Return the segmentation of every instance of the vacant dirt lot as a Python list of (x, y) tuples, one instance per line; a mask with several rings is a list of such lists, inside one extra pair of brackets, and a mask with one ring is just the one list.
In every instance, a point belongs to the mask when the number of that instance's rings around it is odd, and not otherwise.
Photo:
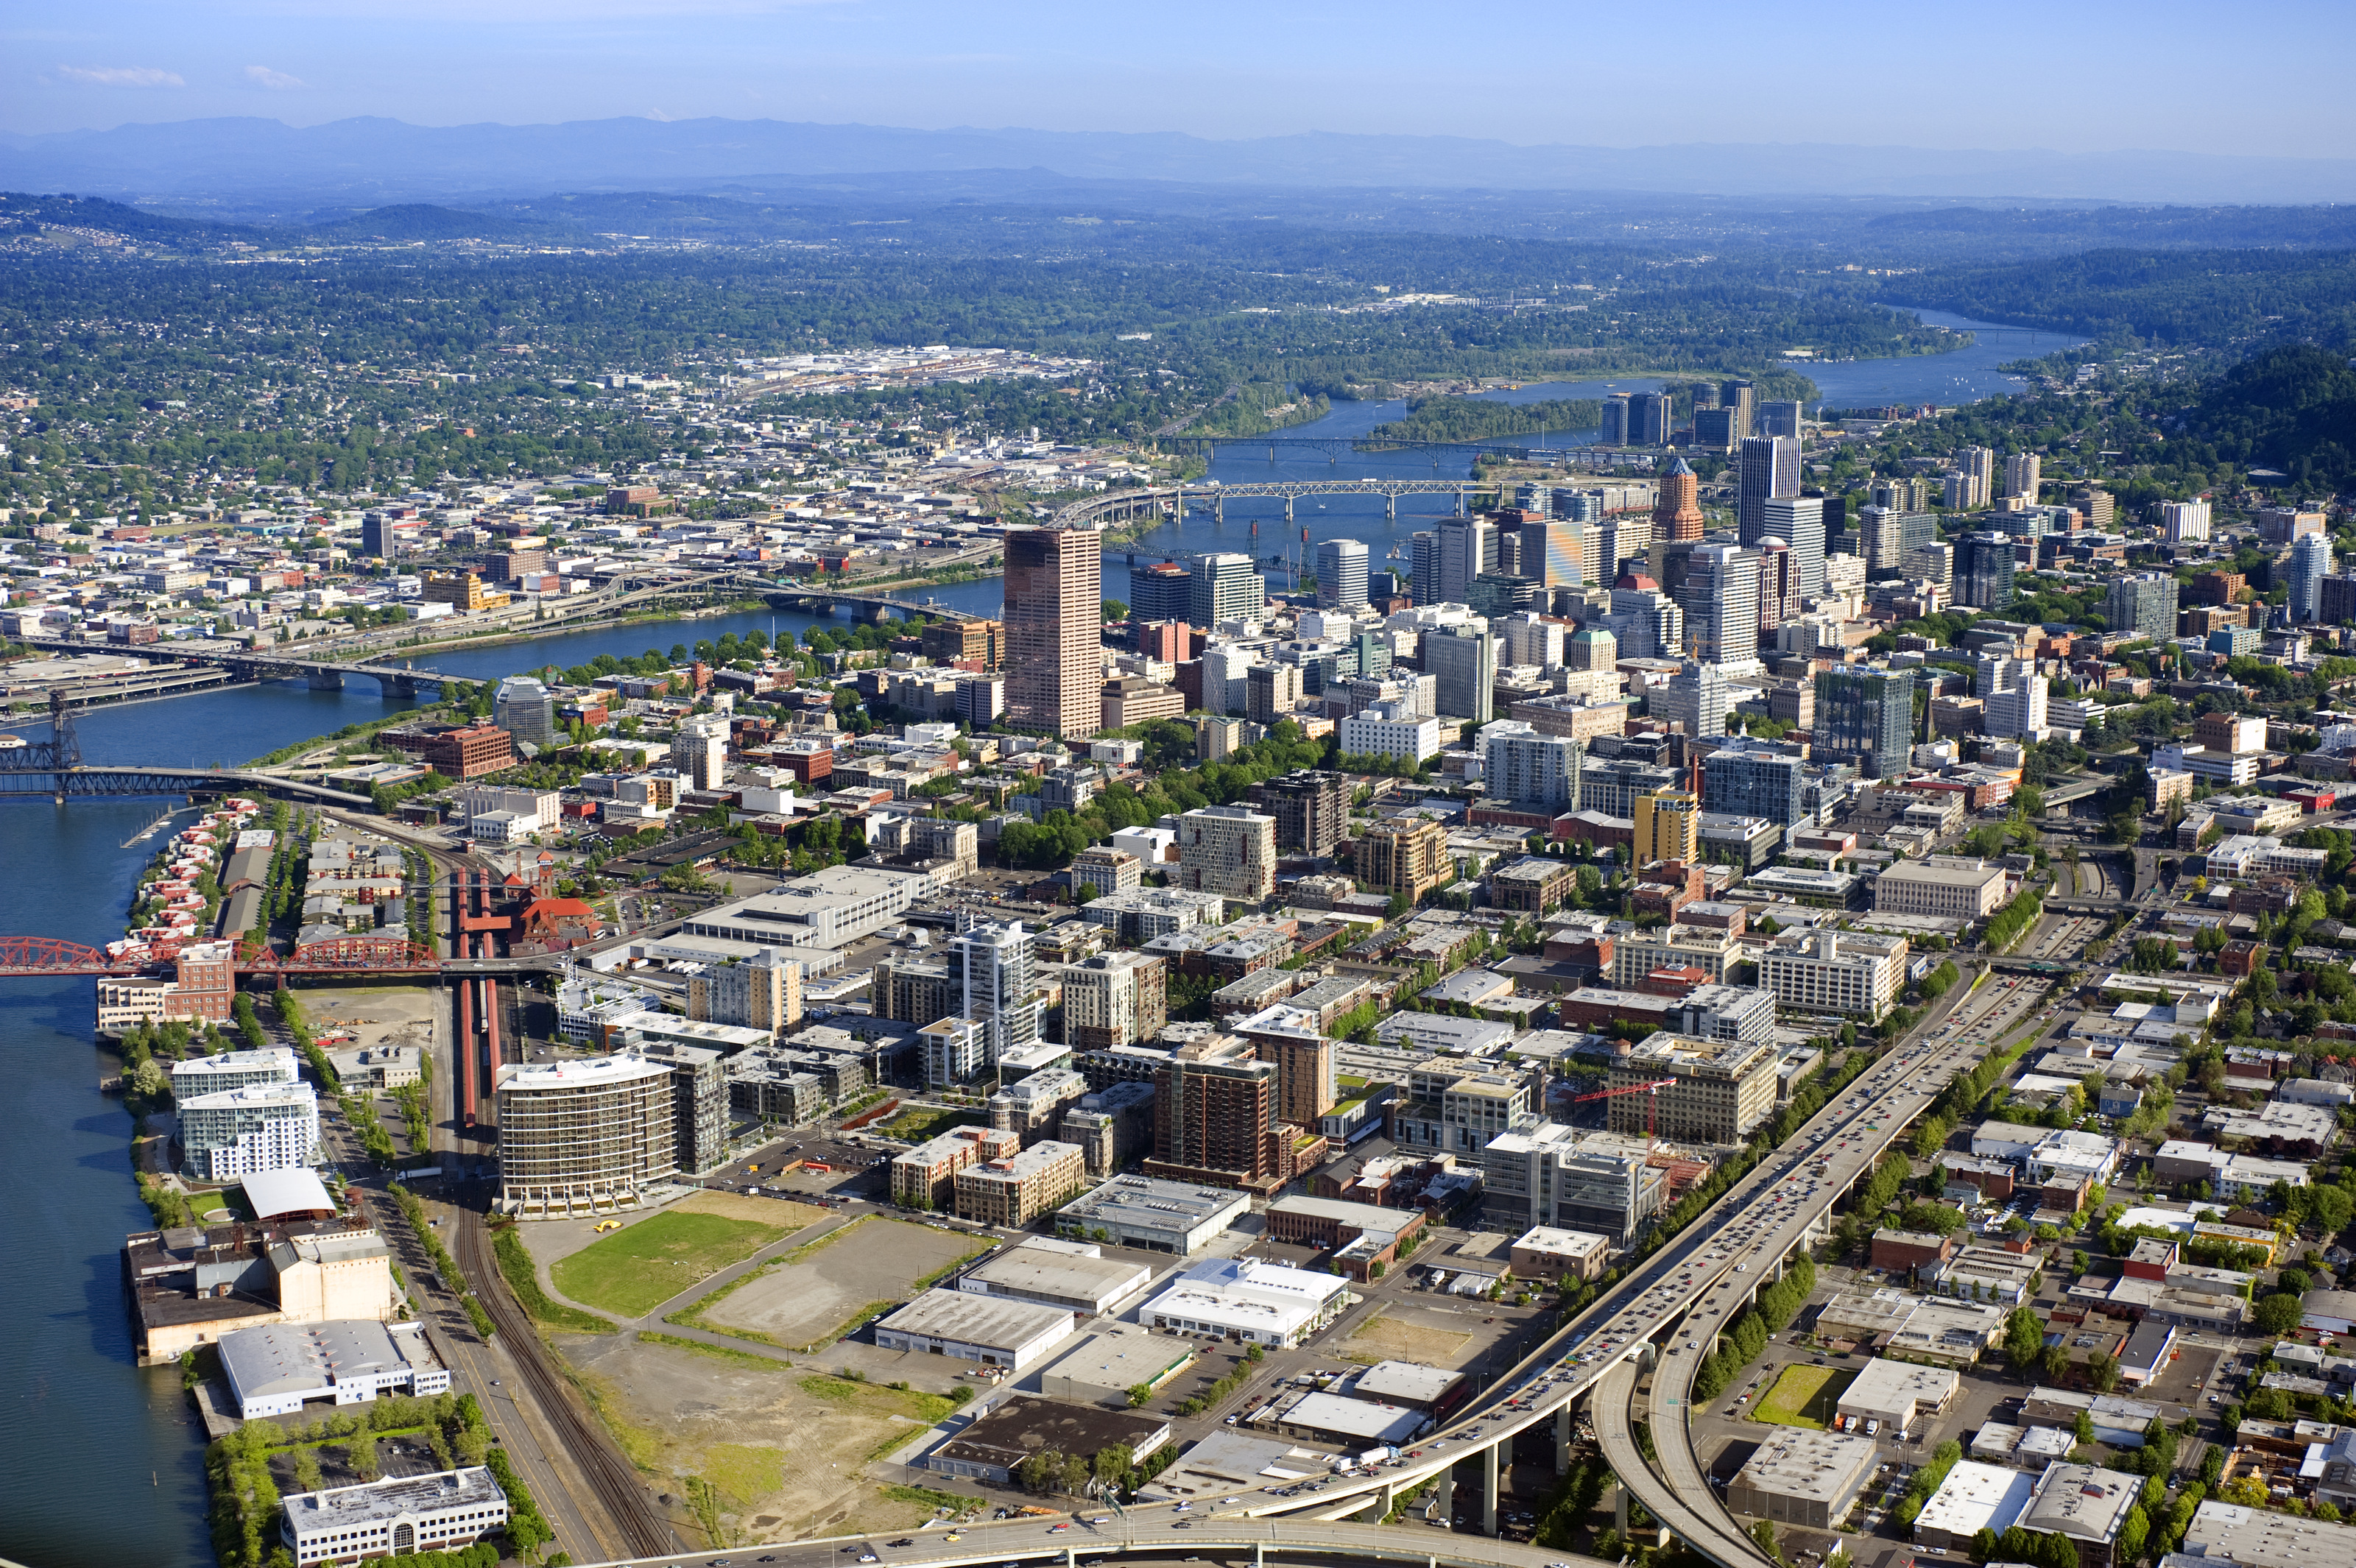
[[(616, 1336), (593, 1339), (567, 1337), (562, 1346), (629, 1455), (674, 1499), (673, 1517), (689, 1541), (717, 1525), (717, 1549), (810, 1536), (909, 1530), (930, 1516), (929, 1508), (890, 1499), (866, 1473), (870, 1461), (914, 1439), (951, 1407), (938, 1396), (846, 1381), (805, 1366), (759, 1366), (742, 1360)], [(691, 1477), (712, 1488), (710, 1513), (698, 1513)]]
[(789, 1348), (821, 1341), (863, 1310), (881, 1303), (905, 1300), (916, 1282), (958, 1260), (972, 1249), (970, 1239), (915, 1223), (871, 1218), (831, 1234), (792, 1262), (749, 1279), (700, 1316), (712, 1328), (753, 1330)]
[(1451, 1369), (1463, 1362), (1475, 1337), (1462, 1328), (1415, 1320), (1419, 1315), (1411, 1307), (1393, 1306), (1367, 1319), (1347, 1340), (1345, 1353), (1350, 1360), (1371, 1363), (1389, 1360), (1398, 1360)]

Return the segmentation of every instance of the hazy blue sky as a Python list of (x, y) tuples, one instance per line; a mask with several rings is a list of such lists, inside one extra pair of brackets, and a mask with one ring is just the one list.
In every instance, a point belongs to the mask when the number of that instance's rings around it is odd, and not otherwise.
[(1994, 1), (1982, 4), (1274, 4), (1218, 0), (1158, 6), (1055, 0), (1015, 5), (926, 0), (82, 0), (14, 8), (0, 42), (5, 128), (25, 133), (222, 115), (257, 115), (304, 124), (369, 113), (430, 124), (706, 115), (901, 125), (1177, 131), (1229, 138), (1312, 130), (1487, 136), (1519, 143), (1834, 142), (1960, 148), (2158, 149), (2318, 156), (2350, 156), (2356, 126), (2344, 71), (2356, 54), (2356, 5), (2342, 0)]

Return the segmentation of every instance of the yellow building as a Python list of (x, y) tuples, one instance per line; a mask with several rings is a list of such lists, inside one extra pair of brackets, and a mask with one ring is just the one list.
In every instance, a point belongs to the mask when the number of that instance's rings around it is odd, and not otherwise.
[(461, 613), (506, 606), (509, 602), (509, 594), (486, 591), (477, 573), (468, 571), (453, 572), (425, 572), (422, 586), (422, 597), (425, 603), (448, 603)]
[(1377, 823), (1355, 842), (1355, 876), (1366, 891), (1405, 894), (1412, 902), (1453, 880), (1453, 863), (1448, 853), (1447, 834), (1440, 825), (1428, 819)]
[(1690, 865), (1697, 861), (1700, 801), (1694, 793), (1665, 789), (1633, 800), (1633, 863), (1639, 866), (1666, 859)]

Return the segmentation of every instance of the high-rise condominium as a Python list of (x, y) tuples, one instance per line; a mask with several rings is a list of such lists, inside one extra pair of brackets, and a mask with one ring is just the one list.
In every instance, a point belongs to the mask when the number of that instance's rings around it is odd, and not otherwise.
[(1755, 544), (1771, 531), (1766, 526), (1766, 503), (1771, 499), (1797, 497), (1800, 494), (1801, 443), (1795, 437), (1753, 436), (1743, 439), (1739, 452), (1738, 526), (1740, 541), (1746, 545)]
[(2329, 575), (2333, 560), (2333, 552), (2329, 536), (2323, 534), (2303, 534), (2295, 540), (2291, 552), (2289, 581), (2289, 617), (2296, 622), (2311, 622), (2319, 617), (2322, 581)]
[(1238, 553), (1215, 553), (1196, 559), (1190, 588), (1189, 624), (1208, 629), (1226, 621), (1258, 619), (1265, 611), (1265, 585), (1250, 556)]
[(1364, 609), (1368, 605), (1367, 579), (1367, 550), (1364, 542), (1339, 538), (1319, 543), (1316, 553), (1317, 603), (1321, 608)]
[(1724, 665), (1754, 659), (1758, 644), (1759, 562), (1756, 555), (1731, 545), (1702, 545), (1691, 551), (1687, 577), (1678, 589), (1677, 601), (1684, 613), (1686, 643), (1694, 656), (1703, 662)]
[(2017, 559), (2012, 537), (2004, 533), (1987, 532), (1962, 536), (1955, 543), (1953, 592), (1956, 605), (1986, 611), (2008, 609), (2013, 601)]
[(1912, 672), (1851, 668), (1819, 672), (1815, 677), (1815, 724), (1813, 747), (1814, 760), (1854, 765), (1863, 776), (1879, 778), (1901, 772), (1908, 765), (1912, 731)]
[(1086, 529), (1035, 528), (1013, 530), (1006, 536), (1004, 597), (1008, 677), (1005, 714), (1012, 724), (1066, 737), (1087, 737), (1100, 726), (1102, 702), (1101, 535)]
[(2016, 453), (2006, 459), (2004, 468), (2004, 496), (2032, 506), (2038, 501), (2040, 488), (2040, 458), (2038, 453)]
[(1720, 388), (1720, 404), (1734, 414), (1730, 434), (1738, 443), (1757, 432), (1756, 418), (1758, 410), (1755, 384), (1747, 379), (1735, 379), (1725, 381)]
[(1630, 445), (1656, 446), (1667, 444), (1674, 423), (1672, 399), (1665, 393), (1638, 393), (1632, 397), (1630, 402)]

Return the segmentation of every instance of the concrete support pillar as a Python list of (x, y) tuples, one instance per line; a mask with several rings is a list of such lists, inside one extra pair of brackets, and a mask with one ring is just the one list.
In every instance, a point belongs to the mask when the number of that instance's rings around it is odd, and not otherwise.
[(1573, 1432), (1573, 1413), (1570, 1405), (1566, 1404), (1556, 1412), (1555, 1425), (1555, 1467), (1558, 1477), (1567, 1476), (1569, 1470), (1570, 1444)]
[(1265, 1557), (1265, 1542), (1260, 1541), (1255, 1541), (1253, 1550), (1253, 1558), (1255, 1568), (1264, 1568)]
[(1452, 1525), (1455, 1484), (1453, 1463), (1440, 1473), (1436, 1492), (1437, 1508), (1442, 1520)]
[(1396, 492), (1386, 492), (1386, 516), (1387, 520), (1396, 522), (1398, 516), (1398, 496)]
[(1284, 497), (1284, 520), (1289, 525), (1294, 524), (1295, 518), (1295, 497), (1288, 496)]
[(344, 685), (342, 675), (336, 670), (314, 670), (309, 677), (310, 689), (325, 691), (340, 690)]
[(1620, 1531), (1624, 1537), (1629, 1529), (1629, 1491), (1624, 1483), (1619, 1481), (1615, 1475), (1612, 1489), (1613, 1526)]
[(1500, 1465), (1500, 1444), (1492, 1444), (1483, 1451), (1483, 1499), (1482, 1532), (1494, 1539), (1498, 1533)]

